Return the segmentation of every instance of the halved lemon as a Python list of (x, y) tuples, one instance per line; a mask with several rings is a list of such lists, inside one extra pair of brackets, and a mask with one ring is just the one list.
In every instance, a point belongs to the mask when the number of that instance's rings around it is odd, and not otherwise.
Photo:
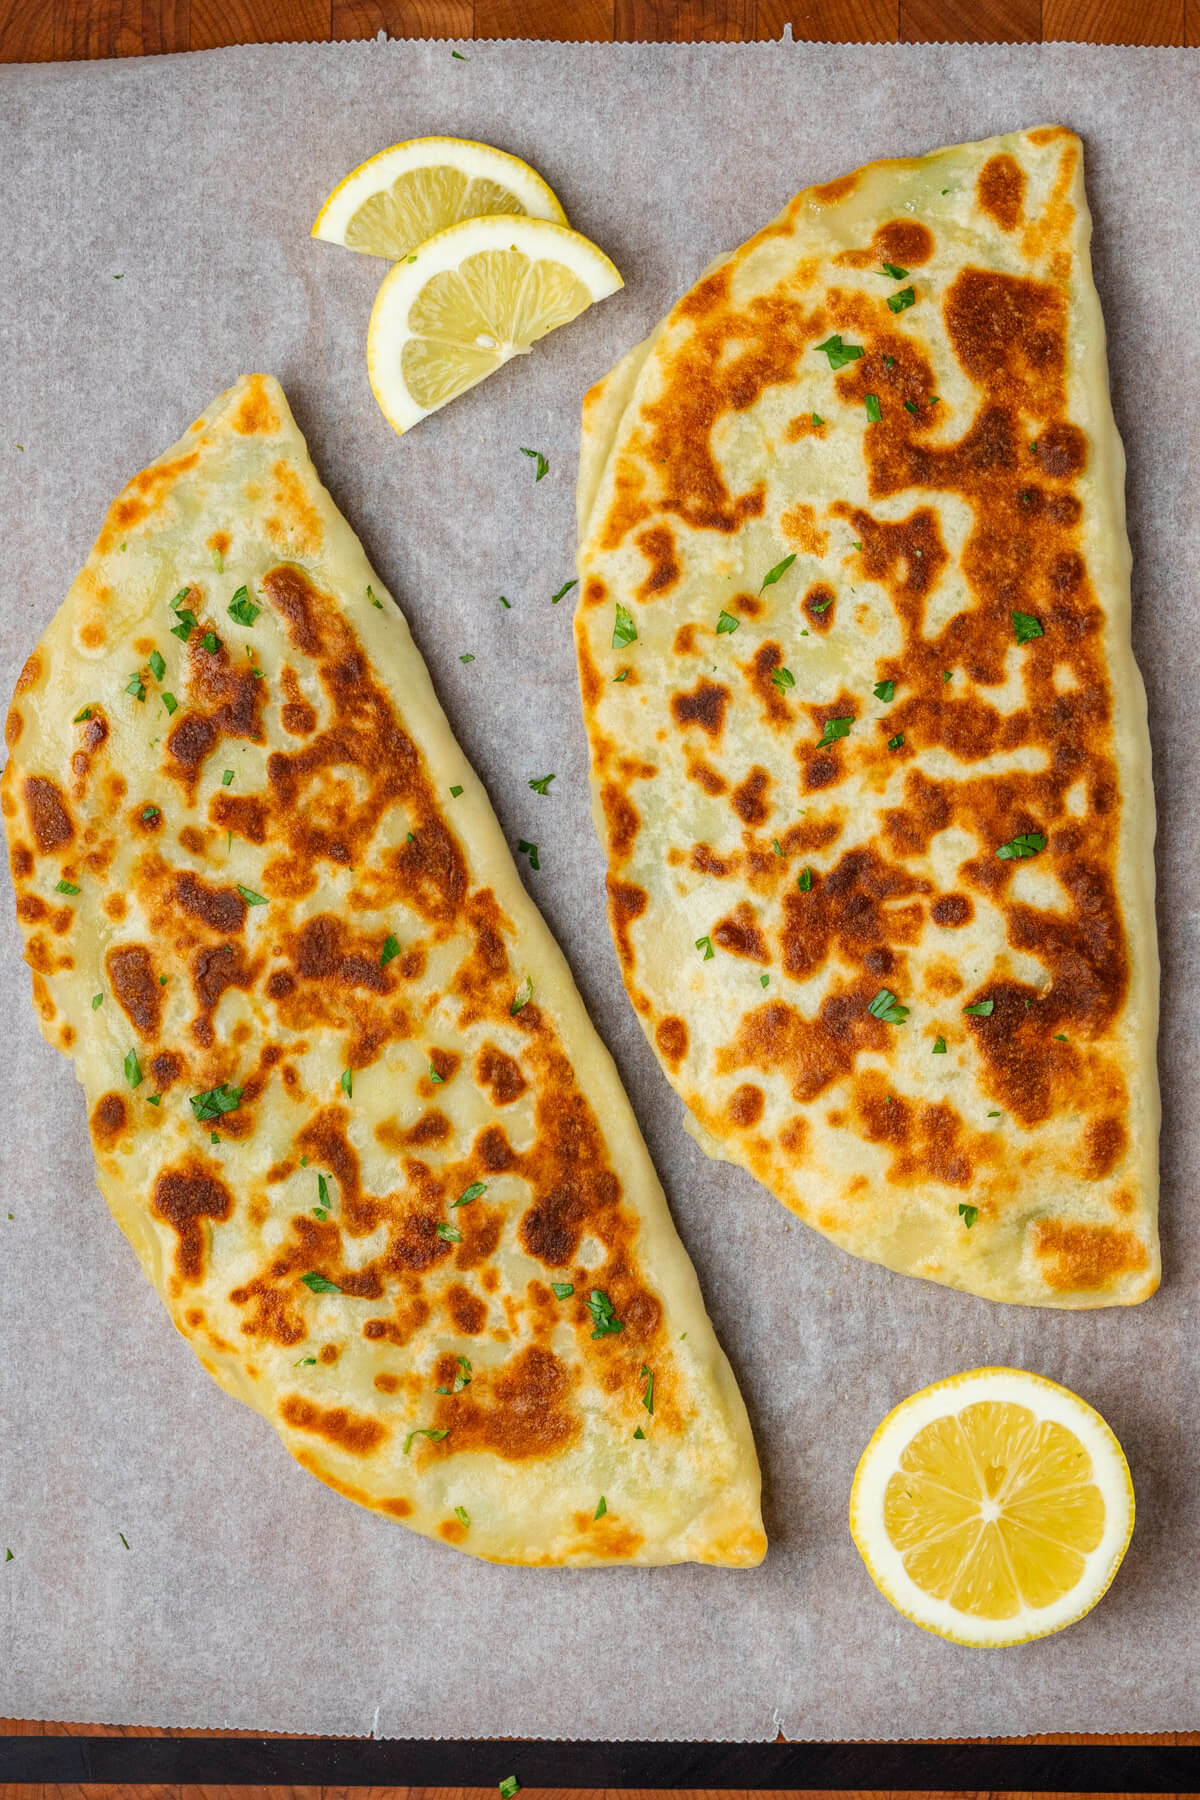
[(513, 357), (528, 352), (533, 343), (624, 285), (616, 266), (589, 239), (557, 223), (525, 217), (496, 216), (471, 219), (436, 234), (388, 272), (377, 295), (368, 328), (367, 357), (371, 387), (387, 419), (399, 433), (481, 381)]
[(403, 142), (380, 152), (347, 175), (326, 201), (312, 229), (312, 236), (365, 253), (397, 261), (444, 228), (465, 220), (488, 215), (530, 216), (565, 225), (567, 217), (552, 190), (532, 168), (516, 157), (485, 144), (448, 137), (428, 137)]
[(1120, 1565), (1134, 1525), (1134, 1493), (1125, 1454), (1102, 1416), (1071, 1391), (1039, 1375), (997, 1366), (974, 1370), (929, 1386), (899, 1404), (881, 1423), (858, 1464), (850, 1499), (850, 1531), (877, 1587), (899, 1611), (925, 1629), (969, 1646), (999, 1647), (1048, 1635), (1078, 1620), (1100, 1601)]

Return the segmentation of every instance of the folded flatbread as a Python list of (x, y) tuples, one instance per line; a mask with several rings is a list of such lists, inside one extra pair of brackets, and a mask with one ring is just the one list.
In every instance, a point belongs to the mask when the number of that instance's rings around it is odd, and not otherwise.
[(1122, 451), (1112, 416), (1078, 138), (1049, 126), (864, 169), (798, 195), (777, 220), (708, 274), (586, 400), (579, 491), (579, 664), (599, 830), (609, 853), (609, 912), (629, 995), (707, 1150), (746, 1166), (807, 1222), (856, 1255), (998, 1300), (1074, 1308), (1141, 1301), (1158, 1285), (1156, 1007), (1150, 759), (1142, 684), (1132, 657)]
[(540, 1564), (757, 1562), (764, 1553), (758, 1466), (744, 1409), (612, 1062), (591, 1027), (563, 958), (523, 889), (484, 791), (457, 746), (405, 624), (319, 480), (278, 384), (254, 374), (229, 391), (115, 501), (88, 561), (22, 672), (8, 719), (3, 808), (38, 1020), (49, 1041), (71, 1055), (85, 1090), (100, 1188), (178, 1327), (216, 1381), (269, 1418), (301, 1465), (351, 1499), (487, 1560)]

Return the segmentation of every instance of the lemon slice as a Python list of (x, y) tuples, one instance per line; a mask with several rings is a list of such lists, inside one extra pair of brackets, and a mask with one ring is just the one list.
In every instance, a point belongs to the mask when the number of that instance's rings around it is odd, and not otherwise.
[(399, 433), (488, 376), (512, 357), (527, 353), (534, 342), (624, 285), (613, 263), (588, 239), (561, 225), (538, 219), (497, 216), (471, 219), (436, 234), (388, 272), (377, 295), (368, 328), (367, 357), (371, 387), (387, 419)]
[(456, 222), (487, 215), (523, 215), (565, 224), (566, 216), (554, 193), (534, 170), (518, 158), (485, 144), (448, 137), (427, 137), (400, 143), (376, 155), (347, 175), (326, 201), (312, 229), (312, 236), (365, 253), (397, 261), (430, 237)]
[(977, 1369), (934, 1384), (905, 1400), (884, 1418), (858, 1464), (850, 1500), (850, 1530), (877, 1587), (894, 1606), (921, 1627), (962, 1644), (992, 1647), (1023, 1642), (1053, 1633), (1083, 1617), (1102, 1598), (1120, 1565), (1134, 1525), (1134, 1494), (1127, 1462), (1114, 1434), (1099, 1414), (1072, 1392), (1036, 1374), (999, 1367)]

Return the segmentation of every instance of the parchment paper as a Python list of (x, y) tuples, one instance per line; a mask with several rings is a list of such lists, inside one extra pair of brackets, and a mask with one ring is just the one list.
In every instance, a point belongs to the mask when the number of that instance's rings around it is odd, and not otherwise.
[[(509, 835), (540, 843), (541, 872), (525, 871), (621, 1069), (749, 1405), (764, 1468), (770, 1555), (760, 1571), (527, 1571), (478, 1565), (349, 1504), (298, 1470), (265, 1422), (218, 1391), (176, 1334), (94, 1187), (84, 1109), (69, 1066), (36, 1032), (9, 899), (0, 899), (0, 997), (6, 1047), (0, 1137), (0, 1553), (0, 1714), (375, 1735), (860, 1738), (1199, 1727), (1200, 1615), (1195, 1596), (1200, 1427), (1197, 1018), (1200, 1014), (1196, 571), (1200, 566), (1200, 295), (1196, 281), (1197, 57), (1187, 52), (1051, 48), (624, 47), (476, 44), (375, 42), (0, 71), (4, 223), (0, 264), (0, 467), (3, 471), (0, 688), (5, 693), (81, 562), (116, 490), (243, 370), (269, 369), (283, 381), (321, 472), (408, 614), (458, 735), (486, 781)], [(1083, 132), (1119, 424), (1128, 450), (1137, 650), (1149, 689), (1158, 799), (1164, 1001), (1163, 1291), (1142, 1308), (1079, 1315), (994, 1306), (855, 1262), (803, 1227), (748, 1176), (705, 1159), (689, 1139), (623, 992), (602, 908), (602, 859), (591, 830), (568, 601), (549, 600), (573, 572), (573, 493), (581, 393), (658, 318), (708, 261), (764, 224), (797, 188), (858, 164), (1052, 119)], [(846, 1531), (848, 1487), (858, 1454), (884, 1411), (922, 1383), (988, 1361), (1026, 1366), (1070, 1384), (1103, 1410), (1128, 1451), (1138, 1494), (1138, 1529), (1113, 1591), (1082, 1625), (1026, 1648), (983, 1654), (945, 1644), (908, 1624), (877, 1597)], [(527, 157), (627, 275), (626, 290), (400, 441), (377, 412), (365, 378), (364, 329), (383, 265), (308, 239), (318, 206), (344, 172), (387, 143), (429, 132), (481, 137)], [(551, 473), (537, 486), (521, 445), (544, 451)], [(555, 770), (548, 798), (526, 783)]]

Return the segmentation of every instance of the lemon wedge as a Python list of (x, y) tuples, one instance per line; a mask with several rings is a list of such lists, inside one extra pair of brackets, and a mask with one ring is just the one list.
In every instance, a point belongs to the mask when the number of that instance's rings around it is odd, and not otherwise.
[(347, 175), (325, 202), (312, 229), (312, 236), (367, 254), (398, 260), (444, 228), (465, 220), (488, 215), (530, 216), (565, 225), (566, 215), (551, 189), (533, 169), (516, 157), (485, 144), (448, 137), (429, 137), (405, 141), (377, 154)]
[(614, 264), (587, 238), (557, 223), (526, 217), (495, 216), (471, 219), (439, 232), (394, 267), (384, 279), (374, 303), (367, 338), (368, 374), (376, 399), (395, 431), (402, 432), (485, 378), (513, 357), (527, 353), (533, 343), (624, 285)]
[(896, 1407), (877, 1428), (858, 1465), (850, 1498), (850, 1531), (877, 1587), (898, 1610), (923, 1628), (965, 1645), (993, 1647), (1024, 1642), (1058, 1631), (1085, 1615), (1104, 1596), (1122, 1559), (1134, 1525), (1134, 1494), (1127, 1461), (1113, 1433), (1098, 1413), (1068, 1389), (1030, 1372), (994, 1366), (967, 1372), (925, 1388)]

